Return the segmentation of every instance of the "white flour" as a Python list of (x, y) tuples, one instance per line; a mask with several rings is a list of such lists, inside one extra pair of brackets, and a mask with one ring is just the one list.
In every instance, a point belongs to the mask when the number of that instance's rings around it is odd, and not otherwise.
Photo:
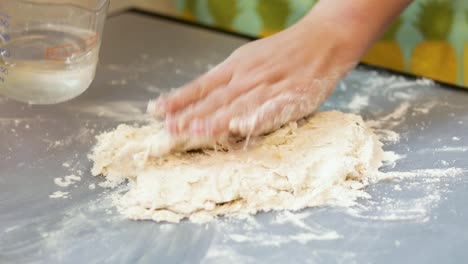
[[(400, 100), (401, 102), (398, 106), (388, 112), (378, 112), (380, 117), (367, 121), (366, 124), (371, 127), (378, 136), (381, 141), (389, 145), (393, 145), (401, 140), (402, 136), (406, 139), (407, 135), (401, 135), (395, 131), (409, 118), (429, 114), (434, 108), (442, 106), (448, 107), (444, 101), (430, 101), (419, 103), (414, 102), (422, 91), (410, 88), (414, 83), (402, 78), (369, 78), (369, 87), (363, 95), (358, 93), (354, 98), (350, 98), (349, 104), (345, 108), (350, 110), (356, 112), (367, 107), (373, 96), (377, 95), (381, 96), (382, 91), (380, 85), (386, 85), (384, 92), (387, 94), (392, 101)], [(415, 219), (425, 219), (431, 203), (427, 203), (419, 202), (425, 199), (429, 201), (436, 201), (432, 198), (441, 196), (440, 192), (429, 189), (434, 188), (441, 189), (436, 186), (428, 185), (428, 188), (420, 194), (420, 200), (412, 200), (404, 202), (397, 199), (393, 199), (393, 203), (387, 203), (396, 210), (389, 210), (400, 214), (395, 213), (391, 216), (380, 210), (387, 201), (382, 200), (380, 207), (378, 202), (371, 206), (360, 206), (354, 207), (354, 215), (364, 217), (371, 211), (382, 214), (377, 218), (382, 219), (408, 219), (413, 217)], [(425, 178), (429, 172), (436, 176), (431, 179), (425, 179), (425, 184), (429, 184), (434, 181), (445, 175), (459, 175), (459, 168), (440, 168), (436, 170), (429, 168), (425, 169), (399, 172), (390, 172), (386, 174), (379, 173), (378, 180), (386, 179), (389, 180), (399, 179), (404, 176), (404, 178)], [(404, 161), (407, 157), (407, 153), (403, 154), (397, 153), (393, 151), (388, 151), (383, 154), (384, 165), (386, 170), (394, 168), (397, 162)], [(414, 153), (430, 152), (432, 153), (441, 152), (463, 152), (468, 151), (468, 147), (464, 146), (452, 147), (454, 146), (443, 146), (445, 147), (422, 149), (418, 150)], [(107, 177), (107, 181), (99, 185), (106, 187), (114, 186), (129, 178), (115, 173), (108, 173)], [(397, 192), (406, 186), (399, 184), (393, 190)], [(440, 164), (446, 167), (451, 164), (446, 161), (440, 161)], [(404, 210), (416, 212), (420, 212), (422, 214), (406, 214)], [(450, 137), (451, 141), (456, 141), (462, 137)], [(432, 84), (426, 80), (421, 80), (422, 84)], [(423, 129), (428, 126), (422, 123), (419, 128)], [(344, 85), (340, 85), (341, 89), (349, 89)], [(372, 199), (384, 198), (385, 194)], [(398, 210), (398, 205), (406, 209)], [(413, 206), (414, 210), (408, 209)], [(134, 178), (130, 180), (134, 183)], [(426, 206), (423, 210), (421, 206)], [(110, 153), (111, 156), (116, 153)], [(130, 129), (134, 128), (126, 126)], [(391, 83), (394, 81), (398, 83)]]
[(96, 102), (86, 103), (75, 105), (69, 107), (71, 111), (78, 112), (89, 115), (91, 117), (97, 117), (105, 119), (114, 120), (123, 122), (126, 121), (146, 121), (149, 119), (143, 114), (142, 110), (145, 104), (144, 102), (138, 101), (114, 101), (112, 102)]
[[(466, 166), (462, 159), (468, 150), (466, 136), (460, 133), (459, 127), (468, 121), (465, 117), (440, 116), (448, 107), (442, 98), (437, 102), (417, 102), (418, 95), (429, 91), (424, 89), (407, 91), (412, 83), (400, 78), (387, 78), (404, 83), (391, 85), (385, 78), (369, 78), (369, 86), (357, 89), (357, 98), (350, 97), (340, 109), (353, 112), (361, 112), (368, 120), (375, 119), (373, 123), (387, 150), (384, 155), (385, 164), (382, 169), (386, 174), (376, 174), (379, 181), (367, 186), (362, 190), (373, 196), (368, 199), (359, 199), (353, 206), (337, 209), (331, 206), (302, 210), (297, 212), (285, 211), (249, 216), (224, 217), (219, 220), (195, 227), (186, 222), (180, 225), (166, 224), (151, 225), (149, 229), (142, 225), (135, 229), (129, 228), (128, 221), (111, 207), (111, 195), (119, 204), (122, 192), (128, 192), (134, 185), (121, 185), (118, 189), (89, 191), (98, 185), (97, 180), (85, 179), (75, 184), (84, 184), (84, 191), (100, 195), (72, 203), (62, 211), (66, 215), (51, 232), (49, 222), (37, 228), (43, 236), (42, 243), (47, 243), (45, 252), (67, 257), (67, 252), (79, 252), (88, 247), (90, 243), (107, 244), (122, 237), (131, 237), (141, 231), (140, 243), (130, 243), (125, 250), (111, 252), (106, 257), (121, 257), (128, 252), (139, 252), (142, 244), (153, 249), (142, 253), (154, 256), (154, 252), (171, 253), (168, 247), (172, 245), (187, 245), (187, 230), (191, 231), (191, 240), (196, 241), (200, 237), (212, 239), (202, 263), (257, 263), (250, 250), (277, 251), (277, 246), (303, 248), (305, 253), (317, 250), (316, 245), (327, 245), (329, 240), (343, 240), (335, 242), (342, 244), (370, 231), (386, 232), (394, 226), (409, 226), (413, 225), (430, 227), (440, 224), (437, 220), (438, 208), (454, 201), (452, 184), (466, 183)], [(142, 108), (142, 102), (130, 101), (133, 106), (114, 110), (111, 106), (93, 109), (86, 113), (97, 121), (128, 121), (133, 124), (136, 112), (133, 108)], [(349, 263), (355, 262), (353, 255), (359, 255), (358, 251), (348, 251), (341, 249), (330, 251), (336, 262)], [(68, 204), (75, 189), (55, 186), (58, 191), (50, 196), (58, 198), (50, 202)], [(74, 168), (76, 157), (64, 157), (63, 171), (59, 175), (78, 174)], [(385, 92), (391, 100), (396, 101), (388, 108), (377, 106), (373, 96), (380, 96)], [(428, 120), (433, 116), (444, 119), (425, 126), (427, 129), (421, 133), (406, 124), (422, 125), (421, 120)], [(446, 123), (453, 126), (453, 134), (444, 136), (436, 130)], [(30, 224), (25, 221), (23, 225), (18, 223), (5, 229), (4, 237), (9, 232), (15, 233), (14, 229), (21, 230)], [(37, 126), (32, 119), (14, 121), (5, 119), (4, 122), (15, 122), (19, 132), (25, 123)], [(405, 100), (411, 103), (405, 112), (397, 111)], [(59, 142), (55, 147), (62, 148), (69, 145), (68, 140)], [(320, 253), (316, 258), (310, 256), (310, 261), (323, 262)], [(95, 133), (87, 133), (88, 147)], [(396, 240), (388, 247), (399, 246), (401, 240)], [(408, 245), (403, 237), (401, 244), (402, 248)], [(83, 163), (81, 169), (86, 170), (88, 163)], [(409, 144), (408, 141), (417, 141), (422, 144)], [(420, 139), (428, 135), (435, 138)], [(365, 96), (368, 89), (372, 96)], [(420, 164), (417, 159), (426, 159)], [(278, 243), (267, 242), (277, 239)], [(390, 120), (385, 116), (394, 116)], [(96, 131), (102, 131), (101, 125)], [(107, 262), (102, 259), (96, 261)]]
[(55, 184), (61, 187), (68, 187), (68, 186), (73, 184), (77, 182), (77, 181), (81, 181), (81, 177), (74, 175), (67, 175), (69, 176), (65, 176), (62, 178), (55, 178), (54, 181)]
[[(259, 211), (280, 210), (284, 209), (297, 210), (307, 207), (328, 204), (344, 206), (353, 206), (357, 198), (368, 196), (361, 189), (375, 178), (378, 169), (381, 165), (383, 152), (381, 148), (381, 144), (359, 116), (332, 111), (319, 113), (301, 124), (291, 124), (269, 135), (251, 142), (250, 146), (244, 151), (244, 142), (236, 143), (231, 142), (229, 151), (204, 150), (198, 153), (180, 153), (158, 158), (151, 158), (149, 154), (154, 153), (153, 144), (161, 126), (155, 125), (139, 128), (127, 126), (119, 126), (115, 131), (101, 135), (91, 157), (94, 162), (93, 174), (106, 176), (112, 186), (129, 179), (133, 187), (117, 203), (118, 210), (129, 218), (177, 222), (184, 218), (197, 222), (207, 221), (219, 215), (253, 214)], [(146, 149), (141, 147), (141, 142), (149, 142)], [(169, 145), (168, 150), (181, 145)], [(184, 143), (182, 150), (188, 149)], [(169, 151), (159, 151), (158, 155)]]
[(411, 171), (407, 171), (401, 172), (396, 171), (384, 173), (383, 172), (380, 179), (392, 179), (397, 178), (401, 179), (406, 178), (412, 178), (419, 177), (417, 178), (434, 177), (440, 178), (443, 177), (454, 177), (459, 176), (468, 171), (460, 168), (451, 167), (444, 169), (423, 169)]
[(69, 192), (55, 191), (57, 192), (52, 193), (54, 194), (49, 195), (49, 197), (54, 199), (57, 198), (68, 198)]
[(349, 104), (348, 107), (350, 109), (355, 113), (360, 113), (358, 112), (369, 105), (370, 96), (362, 95), (358, 94), (356, 95), (355, 95)]

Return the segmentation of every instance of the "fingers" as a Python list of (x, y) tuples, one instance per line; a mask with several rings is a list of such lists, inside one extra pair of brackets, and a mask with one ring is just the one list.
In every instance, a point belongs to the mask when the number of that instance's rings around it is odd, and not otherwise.
[[(233, 113), (237, 113), (240, 111), (245, 111), (246, 107), (257, 107), (264, 101), (272, 97), (274, 89), (269, 89), (264, 85), (259, 88), (254, 88), (260, 80), (256, 79), (247, 79), (247, 81), (233, 81), (225, 87), (220, 87), (204, 98), (196, 103), (193, 107), (188, 107), (170, 121), (168, 127), (176, 127), (170, 131), (175, 133), (182, 132), (187, 132), (193, 120), (197, 119), (202, 120), (207, 118), (217, 112), (218, 114), (223, 113), (220, 118), (229, 118)], [(195, 126), (194, 130), (198, 131), (199, 129), (197, 125), (193, 125)], [(229, 113), (227, 117), (225, 113)], [(170, 124), (174, 122), (177, 124)]]
[[(241, 90), (240, 94), (233, 93), (228, 101), (223, 101), (222, 95), (225, 95), (223, 90), (214, 92), (208, 97), (197, 105), (195, 109), (189, 108), (184, 116), (180, 117), (176, 117), (166, 124), (171, 133), (188, 133), (197, 137), (203, 137), (207, 136), (216, 138), (224, 135), (228, 133), (244, 136), (252, 135), (256, 136), (272, 130), (292, 120), (296, 120), (312, 112), (318, 105), (316, 96), (309, 94), (305, 94), (294, 89), (294, 83), (287, 81), (283, 81), (271, 86), (267, 85), (263, 85), (251, 90), (244, 94)], [(233, 101), (227, 104), (234, 96), (238, 96)], [(235, 91), (239, 93), (240, 89)]]
[(205, 98), (197, 102), (192, 105), (187, 107), (175, 115), (171, 116), (166, 119), (166, 125), (168, 129), (171, 134), (177, 134), (186, 132), (190, 125), (195, 119), (199, 120), (203, 119), (208, 115), (214, 113), (219, 108), (230, 103), (230, 99), (233, 95), (230, 91), (226, 91), (225, 87), (220, 87), (214, 91)]
[(264, 103), (263, 105), (247, 115), (242, 116), (232, 119), (229, 125), (229, 130), (232, 132), (242, 136), (257, 136), (274, 130), (291, 121), (295, 121), (313, 112), (316, 107), (311, 101), (306, 98), (304, 98), (299, 94), (284, 94)]
[[(253, 89), (248, 85), (228, 88), (222, 87), (213, 92), (196, 104), (190, 106), (177, 115), (167, 118), (167, 127), (171, 134), (186, 133), (198, 137), (212, 137), (217, 138), (229, 133), (244, 136), (257, 136), (273, 130), (291, 121), (295, 121), (313, 112), (329, 94), (329, 89), (297, 89), (298, 83), (285, 80), (271, 86), (264, 84)], [(315, 88), (320, 85), (314, 84)]]
[(259, 108), (262, 104), (278, 95), (287, 88), (287, 82), (282, 82), (273, 86), (263, 85), (247, 92), (239, 96), (228, 105), (226, 105), (215, 112), (202, 118), (198, 118), (190, 122), (190, 126), (188, 128), (188, 133), (200, 136), (202, 135), (216, 137), (223, 135), (229, 132), (229, 124), (232, 119), (239, 116), (243, 116), (254, 111), (255, 109)]
[[(261, 107), (246, 115), (238, 117), (232, 119), (229, 125), (229, 129), (239, 135), (244, 136), (256, 136), (266, 132), (274, 127), (279, 121), (279, 116), (284, 115), (283, 112), (284, 109), (289, 103), (285, 96), (281, 96), (264, 103)], [(284, 120), (288, 118), (283, 117)]]
[(219, 87), (226, 84), (230, 81), (232, 73), (227, 63), (222, 63), (217, 66), (204, 75), (184, 86), (178, 89), (174, 92), (166, 96), (162, 96), (155, 101), (151, 101), (148, 105), (148, 113), (158, 116), (165, 116), (175, 114), (188, 106), (204, 98), (214, 90)]

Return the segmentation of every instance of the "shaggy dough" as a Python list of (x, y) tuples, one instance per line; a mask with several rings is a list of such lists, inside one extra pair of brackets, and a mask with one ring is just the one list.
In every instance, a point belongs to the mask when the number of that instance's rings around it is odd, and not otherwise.
[[(247, 145), (244, 141), (214, 145), (207, 141), (192, 142), (187, 138), (170, 138), (162, 129), (161, 124), (157, 123), (138, 128), (125, 125), (118, 126), (116, 130), (100, 135), (97, 144), (90, 157), (94, 162), (93, 175), (104, 175), (109, 185), (114, 186), (128, 179), (131, 184), (130, 190), (116, 201), (117, 209), (126, 216), (133, 219), (151, 219), (155, 221), (177, 222), (186, 217), (195, 222), (204, 222), (220, 215), (254, 214), (259, 211), (282, 210), (297, 210), (307, 207), (331, 204), (346, 206), (352, 206), (357, 198), (368, 196), (362, 189), (377, 172), (382, 163), (382, 145), (360, 116), (333, 111), (318, 113), (311, 117), (298, 123), (292, 123), (268, 135), (253, 139)], [(200, 148), (204, 150), (187, 151)]]

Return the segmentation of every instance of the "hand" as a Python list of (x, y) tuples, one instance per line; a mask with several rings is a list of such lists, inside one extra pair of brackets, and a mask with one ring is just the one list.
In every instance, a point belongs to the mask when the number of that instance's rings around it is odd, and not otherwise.
[[(223, 62), (201, 77), (167, 96), (163, 96), (149, 105), (149, 112), (166, 118), (166, 127), (172, 135), (187, 134), (192, 136), (217, 138), (229, 133), (243, 136), (264, 134), (288, 122), (297, 120), (310, 114), (329, 96), (336, 84), (358, 61), (365, 51), (381, 32), (401, 4), (397, 5), (386, 17), (377, 12), (387, 12), (378, 5), (367, 1), (361, 1), (359, 6), (340, 1), (339, 7), (332, 2), (320, 2), (314, 10), (318, 10), (290, 28), (271, 37), (256, 41), (242, 46)], [(385, 17), (378, 23), (369, 23), (381, 17)]]
[(297, 120), (312, 113), (329, 95), (338, 81), (350, 67), (349, 62), (345, 62), (346, 68), (333, 58), (336, 54), (333, 45), (327, 45), (323, 39), (307, 37), (307, 33), (299, 27), (294, 27), (274, 36), (253, 42), (243, 46), (237, 50), (223, 62), (198, 79), (169, 95), (160, 97), (149, 111), (166, 117), (167, 127), (172, 134), (186, 133), (196, 136), (218, 137), (229, 132), (233, 134), (248, 135), (258, 135), (272, 130), (290, 121)]
[(409, 4), (412, 0), (400, 0), (380, 2), (366, 0), (352, 1), (330, 0), (319, 1), (311, 12), (303, 19), (292, 27), (276, 35), (244, 45), (233, 53), (230, 57), (203, 76), (175, 92), (162, 97), (148, 105), (149, 112), (166, 118), (167, 127), (171, 134), (188, 134), (193, 136), (218, 138), (229, 133), (245, 136), (266, 133), (290, 121), (297, 120), (312, 113), (329, 95), (338, 81), (353, 67), (397, 15)]

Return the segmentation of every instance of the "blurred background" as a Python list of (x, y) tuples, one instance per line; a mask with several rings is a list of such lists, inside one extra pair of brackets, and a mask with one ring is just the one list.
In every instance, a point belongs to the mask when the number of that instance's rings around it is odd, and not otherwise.
[[(366, 63), (402, 72), (419, 75), (447, 83), (468, 87), (468, 0), (415, 0), (411, 6), (401, 15), (377, 43), (370, 50), (362, 60)], [(134, 7), (145, 10), (179, 18), (226, 30), (257, 37), (264, 37), (275, 33), (295, 23), (313, 7), (317, 0), (132, 0), (111, 0), (111, 12), (117, 12), (129, 7)]]

